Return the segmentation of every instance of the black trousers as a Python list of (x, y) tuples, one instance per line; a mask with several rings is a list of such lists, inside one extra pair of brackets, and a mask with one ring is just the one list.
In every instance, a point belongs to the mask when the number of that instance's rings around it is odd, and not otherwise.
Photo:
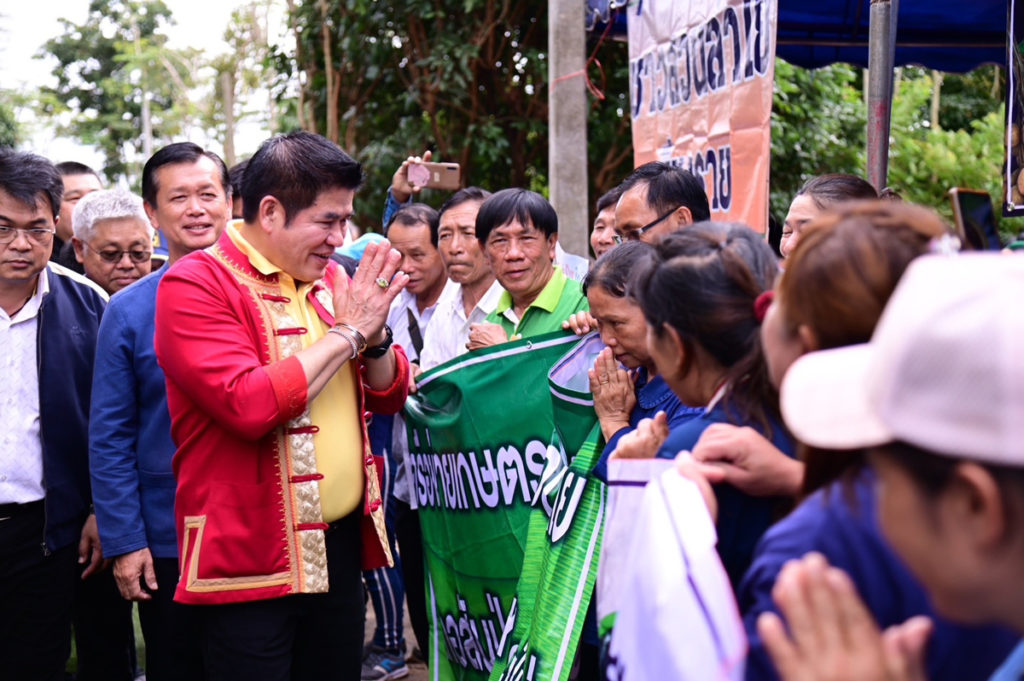
[(63, 681), (66, 663), (70, 653), (72, 607), (78, 571), (76, 560), (78, 547), (74, 544), (52, 552), (44, 551), (44, 519), (43, 501), (21, 505), (5, 504), (0, 507), (0, 663), (3, 677), (23, 681)]
[[(77, 660), (77, 681), (130, 681), (134, 680), (135, 656), (135, 643), (132, 616), (132, 603), (123, 599), (118, 589), (112, 570), (108, 568), (85, 579), (77, 578), (76, 591), (73, 609), (73, 621)], [(79, 575), (85, 566), (79, 566)]]
[(140, 620), (146, 645), (145, 669), (147, 681), (203, 681), (205, 677), (202, 656), (202, 647), (200, 606), (188, 605), (173, 602), (173, 596), (180, 576), (177, 558), (153, 558), (158, 590), (151, 592), (152, 600), (139, 602)]
[(326, 549), (330, 592), (321, 594), (297, 594), (275, 599), (200, 607), (204, 628), (204, 659), (208, 680), (216, 681), (348, 681), (360, 678), (361, 671), (364, 617), (364, 603), (361, 566), (360, 508), (334, 524), (326, 533)]
[(426, 606), (425, 573), (423, 551), (423, 543), (418, 511), (410, 508), (407, 504), (396, 499), (391, 499), (398, 507), (395, 525), (399, 550), (401, 554), (403, 578), (409, 617), (421, 654), (426, 655), (429, 650), (429, 629)]

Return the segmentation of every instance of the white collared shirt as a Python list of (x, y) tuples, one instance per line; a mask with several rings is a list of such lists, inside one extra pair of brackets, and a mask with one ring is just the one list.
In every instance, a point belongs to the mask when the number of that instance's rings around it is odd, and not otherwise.
[[(418, 326), (426, 348), (427, 331), (432, 324), (432, 320), (439, 305), (440, 299), (432, 305), (420, 312), (415, 295), (403, 289), (393, 301), (389, 313), (387, 322), (393, 333), (393, 342), (402, 346), (411, 362), (419, 359), (414, 348), (409, 330), (409, 314), (410, 310)], [(393, 493), (396, 498), (410, 504), (411, 508), (416, 508), (415, 497), (411, 495), (408, 471), (404, 461), (408, 448), (405, 421), (400, 411), (394, 418), (392, 436), (392, 453), (397, 463)]]
[(0, 341), (4, 350), (0, 363), (3, 368), (0, 384), (0, 503), (26, 503), (43, 499), (45, 495), (40, 427), (37, 344), (38, 315), (45, 296), (49, 293), (48, 271), (45, 267), (39, 274), (35, 293), (12, 318), (0, 307)]
[(587, 258), (572, 254), (564, 250), (561, 246), (559, 242), (556, 242), (555, 256), (553, 264), (561, 267), (564, 274), (570, 279), (582, 283), (589, 271), (590, 263)]
[(441, 298), (432, 305), (420, 311), (416, 300), (416, 296), (406, 290), (402, 290), (391, 304), (387, 322), (393, 333), (393, 342), (402, 346), (410, 362), (420, 360), (415, 351), (409, 329), (409, 311), (411, 311), (424, 341), (424, 349), (427, 331)]
[(490, 313), (494, 311), (503, 291), (499, 283), (495, 280), (467, 317), (465, 311), (462, 286), (449, 279), (440, 297), (429, 332), (424, 338), (424, 349), (420, 364), (423, 370), (427, 370), (467, 352), (466, 344), (469, 339), (470, 325), (483, 322)]

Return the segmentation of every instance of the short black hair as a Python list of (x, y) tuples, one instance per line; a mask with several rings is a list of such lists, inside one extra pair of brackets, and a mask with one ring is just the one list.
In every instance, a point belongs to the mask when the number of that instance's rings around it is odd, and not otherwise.
[(447, 211), (460, 205), (473, 201), (483, 202), (492, 195), (491, 192), (476, 186), (472, 186), (461, 189), (451, 196), (443, 203), (438, 211), (439, 218)]
[(521, 188), (509, 188), (497, 192), (484, 201), (477, 216), (475, 228), (477, 238), (483, 245), (492, 231), (509, 223), (514, 219), (524, 225), (530, 223), (547, 237), (558, 234), (558, 220), (556, 212), (548, 201), (538, 193)]
[(430, 231), (430, 238), (432, 245), (436, 248), (438, 244), (439, 213), (429, 205), (422, 203), (413, 203), (401, 208), (392, 215), (386, 227), (386, 234), (396, 222), (404, 226), (411, 226), (426, 225)]
[(156, 152), (145, 164), (142, 177), (142, 196), (145, 202), (152, 207), (156, 207), (158, 189), (156, 181), (156, 171), (167, 165), (183, 163), (195, 163), (203, 156), (213, 161), (220, 171), (221, 185), (226, 197), (230, 198), (232, 194), (228, 171), (225, 162), (216, 154), (206, 150), (194, 143), (188, 142), (179, 142), (167, 145)]
[(87, 165), (76, 161), (67, 161), (56, 164), (56, 167), (61, 176), (93, 175), (98, 179), (100, 179), (98, 174), (94, 169)]
[(248, 160), (244, 160), (232, 166), (229, 170), (229, 179), (232, 191), (232, 196), (241, 196), (242, 184), (243, 177), (248, 164)]
[(599, 213), (610, 207), (614, 208), (623, 194), (623, 185), (620, 184), (599, 197), (596, 204), (596, 211)]
[(243, 219), (250, 223), (256, 220), (262, 198), (273, 195), (281, 204), (288, 222), (297, 213), (313, 204), (320, 193), (333, 188), (356, 189), (362, 184), (363, 174), (361, 165), (339, 147), (320, 135), (300, 130), (272, 137), (264, 142), (249, 160), (242, 182)]
[(654, 245), (641, 241), (628, 241), (610, 249), (601, 256), (583, 279), (581, 287), (585, 296), (590, 289), (596, 287), (602, 289), (614, 298), (623, 298), (632, 297), (632, 282), (637, 272), (650, 270), (656, 263), (657, 257)]
[(710, 220), (710, 209), (703, 182), (691, 172), (664, 162), (649, 162), (635, 169), (620, 185), (621, 195), (635, 187), (642, 184), (647, 186), (647, 203), (659, 216), (684, 205), (691, 211), (693, 223)]
[(814, 177), (809, 180), (797, 191), (796, 196), (809, 195), (819, 209), (824, 209), (838, 203), (846, 201), (876, 199), (879, 195), (874, 186), (859, 176), (843, 173), (832, 173)]
[(337, 252), (333, 252), (330, 257), (344, 269), (346, 273), (350, 278), (354, 276), (358, 267), (358, 261), (351, 257)]
[(22, 204), (33, 207), (37, 205), (41, 192), (49, 202), (55, 219), (59, 214), (64, 189), (62, 177), (57, 168), (48, 160), (34, 153), (16, 151), (12, 148), (0, 146), (0, 189)]
[(661, 337), (669, 326), (676, 331), (684, 345), (684, 371), (689, 372), (701, 355), (695, 348), (702, 348), (708, 357), (726, 370), (726, 384), (737, 389), (727, 391), (724, 403), (727, 409), (736, 409), (737, 418), (759, 424), (765, 433), (772, 433), (774, 423), (781, 423), (778, 417), (778, 396), (770, 381), (760, 338), (760, 324), (755, 313), (754, 302), (762, 292), (772, 289), (778, 273), (777, 260), (762, 235), (740, 223), (707, 222), (696, 224), (663, 236), (654, 246), (656, 264), (645, 269), (639, 268), (630, 283), (652, 332)]

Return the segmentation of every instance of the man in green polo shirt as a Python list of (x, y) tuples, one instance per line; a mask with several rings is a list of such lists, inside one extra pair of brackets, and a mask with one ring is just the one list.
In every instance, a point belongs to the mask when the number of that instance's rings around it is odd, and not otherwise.
[(588, 309), (588, 303), (578, 283), (568, 278), (553, 262), (557, 240), (557, 215), (549, 202), (537, 193), (519, 188), (512, 188), (497, 192), (483, 202), (476, 218), (476, 234), (491, 268), (504, 291), (495, 309), (482, 324), (472, 325), (467, 346), (470, 350), (562, 329), (562, 322), (575, 312)]

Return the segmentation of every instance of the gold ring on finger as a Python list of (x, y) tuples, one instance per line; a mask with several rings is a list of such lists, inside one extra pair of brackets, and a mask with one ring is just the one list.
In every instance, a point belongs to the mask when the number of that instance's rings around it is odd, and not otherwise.
[(389, 284), (388, 280), (383, 277), (378, 277), (375, 281), (376, 284), (383, 289), (388, 288)]

